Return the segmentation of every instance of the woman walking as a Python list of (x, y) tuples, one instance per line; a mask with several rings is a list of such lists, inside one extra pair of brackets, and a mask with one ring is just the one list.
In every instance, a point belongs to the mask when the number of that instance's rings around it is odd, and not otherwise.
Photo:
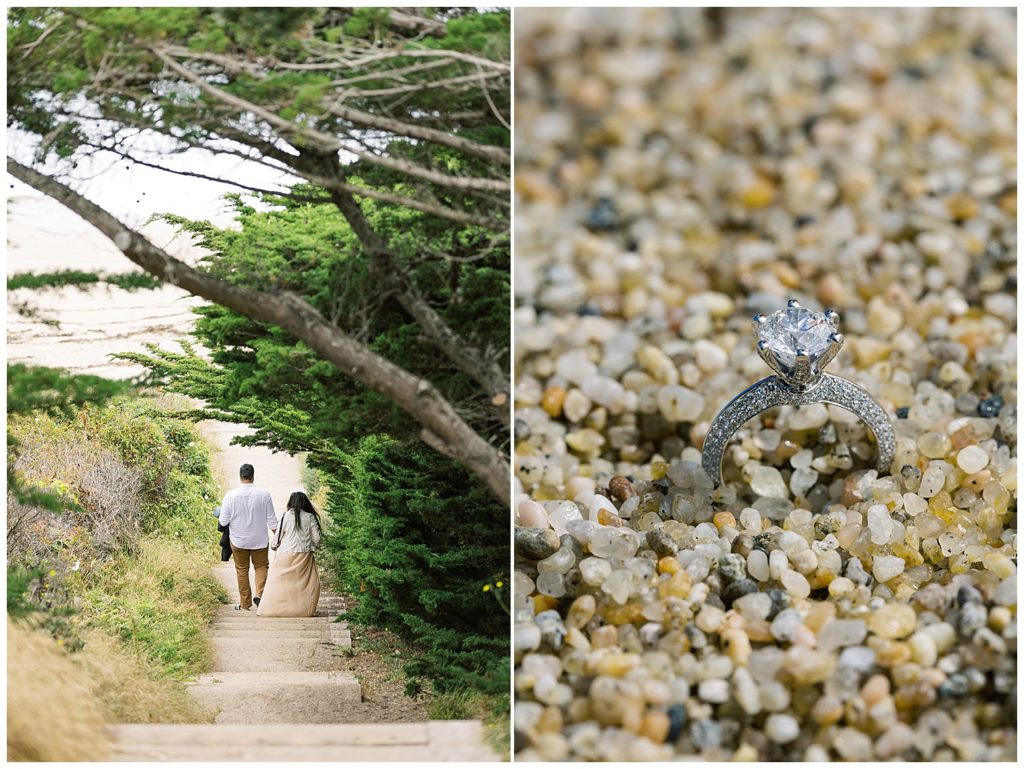
[(309, 617), (315, 615), (320, 593), (320, 579), (313, 552), (321, 538), (320, 518), (309, 499), (303, 492), (294, 492), (289, 498), (286, 512), (281, 517), (278, 527), (276, 542), (271, 545), (276, 553), (257, 613), (260, 617)]

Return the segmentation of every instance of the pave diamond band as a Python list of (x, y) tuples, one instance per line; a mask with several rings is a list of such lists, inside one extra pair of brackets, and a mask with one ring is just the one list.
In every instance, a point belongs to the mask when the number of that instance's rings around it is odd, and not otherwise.
[(721, 466), (725, 449), (731, 437), (743, 424), (766, 410), (783, 405), (805, 405), (818, 402), (834, 404), (859, 416), (874, 433), (878, 451), (877, 466), (880, 473), (888, 473), (895, 454), (895, 436), (889, 417), (879, 404), (862, 388), (850, 381), (830, 374), (823, 374), (814, 386), (801, 391), (791, 389), (776, 376), (771, 376), (756, 383), (738, 395), (720, 411), (711, 425), (703, 446), (702, 465), (716, 486), (722, 483)]
[(819, 314), (801, 307), (797, 301), (789, 300), (787, 307), (768, 316), (759, 314), (753, 317), (753, 328), (759, 355), (777, 374), (758, 382), (737, 396), (722, 409), (712, 423), (704, 442), (702, 465), (716, 485), (722, 484), (721, 465), (726, 445), (737, 429), (750, 419), (768, 409), (784, 405), (803, 405), (820, 402), (837, 405), (859, 416), (873, 432), (877, 446), (879, 472), (889, 473), (895, 453), (895, 436), (891, 421), (880, 405), (864, 390), (849, 380), (823, 373), (823, 369), (838, 353), (844, 340), (838, 329), (839, 315), (831, 310)]

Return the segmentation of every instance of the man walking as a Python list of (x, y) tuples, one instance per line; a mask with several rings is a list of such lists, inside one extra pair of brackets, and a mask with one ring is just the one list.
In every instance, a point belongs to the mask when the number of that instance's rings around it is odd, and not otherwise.
[[(254, 485), (254, 467), (244, 463), (239, 470), (241, 485), (225, 494), (218, 521), (221, 525), (228, 526), (230, 545), (234, 560), (239, 591), (240, 603), (234, 606), (234, 610), (250, 610), (254, 600), (258, 607), (267, 578), (269, 565), (268, 555), (269, 543), (268, 528), (276, 533), (278, 523), (270, 493)], [(249, 582), (249, 569), (250, 559), (255, 569), (255, 600)]]

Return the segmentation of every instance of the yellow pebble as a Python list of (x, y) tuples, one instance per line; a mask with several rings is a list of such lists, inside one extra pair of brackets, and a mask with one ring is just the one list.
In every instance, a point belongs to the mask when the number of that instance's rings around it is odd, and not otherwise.
[(680, 570), (673, 574), (670, 579), (662, 582), (658, 585), (659, 594), (662, 598), (673, 597), (685, 598), (688, 596), (692, 586), (692, 580), (688, 573)]
[(1012, 620), (1012, 613), (1007, 607), (1001, 606), (996, 606), (990, 612), (988, 618), (988, 624), (991, 629), (1000, 633), (1009, 625)]
[(876, 651), (876, 663), (881, 667), (890, 668), (907, 663), (912, 660), (912, 651), (908, 644), (874, 636), (868, 636), (867, 645)]
[(624, 653), (613, 653), (605, 656), (598, 660), (594, 666), (594, 672), (598, 675), (608, 675), (617, 677), (621, 677), (639, 665), (641, 660), (640, 656), (636, 654)]
[(848, 577), (837, 577), (829, 583), (828, 588), (830, 596), (834, 598), (838, 598), (849, 594), (854, 590), (855, 584)]
[(533, 598), (535, 615), (547, 610), (556, 609), (558, 605), (558, 599), (551, 596), (540, 594), (533, 595)]
[(836, 608), (835, 604), (825, 601), (812, 602), (810, 609), (804, 620), (803, 624), (811, 630), (816, 632), (829, 620), (835, 617), (836, 613)]
[(724, 511), (715, 514), (713, 518), (713, 523), (720, 531), (726, 527), (736, 527), (736, 519), (732, 512)]
[(772, 203), (775, 195), (775, 188), (771, 181), (762, 177), (758, 176), (740, 192), (739, 201), (744, 207), (755, 209), (766, 207)]
[(861, 688), (860, 692), (860, 696), (866, 704), (870, 706), (878, 702), (890, 693), (890, 685), (888, 677), (882, 674), (877, 674), (870, 677)]
[(996, 551), (988, 554), (982, 558), (982, 563), (987, 570), (992, 572), (1001, 579), (1016, 575), (1016, 568), (1010, 559), (1003, 553)]
[(574, 627), (569, 627), (565, 637), (565, 644), (572, 648), (587, 652), (591, 651), (591, 646), (590, 642), (582, 631), (578, 628)]
[(609, 625), (604, 625), (594, 630), (591, 635), (590, 641), (593, 648), (610, 648), (618, 645), (618, 633), (616, 627)]
[(1004, 212), (1012, 216), (1016, 216), (1017, 206), (1017, 194), (1015, 190), (1002, 196), (999, 200), (999, 204)]
[(970, 568), (970, 562), (966, 555), (961, 553), (951, 557), (949, 560), (949, 570), (951, 574), (962, 574), (967, 572)]
[(837, 723), (843, 714), (843, 705), (836, 697), (829, 695), (824, 695), (815, 702), (810, 713), (812, 719), (819, 724), (826, 727)]
[(758, 750), (748, 743), (741, 744), (733, 755), (731, 760), (735, 762), (754, 762), (759, 760)]
[(682, 567), (678, 560), (674, 557), (670, 556), (659, 558), (658, 565), (658, 569), (659, 573), (673, 575), (681, 571)]
[(977, 214), (978, 208), (977, 201), (971, 196), (964, 194), (958, 194), (950, 197), (946, 200), (946, 205), (949, 212), (952, 217), (957, 220), (964, 220), (972, 218)]
[(605, 621), (616, 627), (629, 624), (641, 624), (647, 621), (643, 614), (643, 604), (639, 602), (632, 602), (621, 606), (613, 605), (607, 609), (604, 615)]
[(596, 600), (592, 595), (584, 594), (574, 600), (567, 614), (565, 622), (567, 628), (581, 628), (585, 625), (593, 618), (596, 608)]
[(721, 633), (722, 644), (726, 653), (736, 666), (746, 666), (752, 651), (749, 637), (742, 629), (736, 628), (728, 628)]
[(774, 641), (774, 637), (771, 632), (770, 623), (766, 620), (758, 620), (744, 619), (743, 627), (749, 639), (754, 642), (770, 642)]
[(665, 712), (657, 710), (649, 710), (645, 715), (642, 720), (639, 730), (640, 735), (646, 737), (657, 744), (663, 743), (666, 739), (669, 733), (671, 724), (669, 716)]
[(566, 397), (566, 388), (558, 386), (549, 386), (544, 392), (541, 401), (541, 405), (546, 412), (553, 418), (559, 417), (562, 411), (562, 407)]
[(537, 725), (538, 731), (546, 733), (557, 733), (561, 731), (563, 726), (563, 716), (560, 708), (556, 706), (548, 706), (543, 711)]
[(598, 523), (605, 526), (621, 527), (623, 523), (622, 519), (615, 513), (603, 507), (598, 510)]

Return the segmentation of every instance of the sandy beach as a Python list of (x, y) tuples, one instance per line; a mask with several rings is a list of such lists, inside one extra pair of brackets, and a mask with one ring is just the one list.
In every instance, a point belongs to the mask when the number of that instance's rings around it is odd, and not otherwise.
[[(109, 359), (111, 354), (143, 351), (147, 342), (175, 350), (177, 340), (187, 337), (194, 320), (192, 309), (202, 301), (175, 287), (167, 286), (155, 290), (130, 292), (110, 286), (84, 291), (74, 287), (42, 292), (25, 288), (8, 292), (7, 325), (7, 362), (57, 367), (117, 379), (131, 378), (144, 372), (141, 366)], [(49, 198), (24, 195), (9, 198), (7, 214), (7, 274), (50, 272), (65, 269), (122, 273), (137, 269), (105, 236)], [(270, 490), (277, 508), (282, 510), (290, 493), (300, 488), (298, 459), (263, 448), (230, 446), (230, 438), (248, 431), (243, 426), (219, 422), (204, 422), (199, 426), (218, 451), (221, 483), (225, 490), (237, 484), (237, 467), (247, 461), (257, 469), (257, 482)], [(193, 263), (202, 253), (188, 239), (180, 237), (168, 226), (156, 222), (141, 229), (152, 241), (180, 259)], [(59, 326), (48, 325), (39, 318), (28, 318), (17, 313), (17, 306), (24, 303), (38, 309), (42, 318), (58, 321)]]

